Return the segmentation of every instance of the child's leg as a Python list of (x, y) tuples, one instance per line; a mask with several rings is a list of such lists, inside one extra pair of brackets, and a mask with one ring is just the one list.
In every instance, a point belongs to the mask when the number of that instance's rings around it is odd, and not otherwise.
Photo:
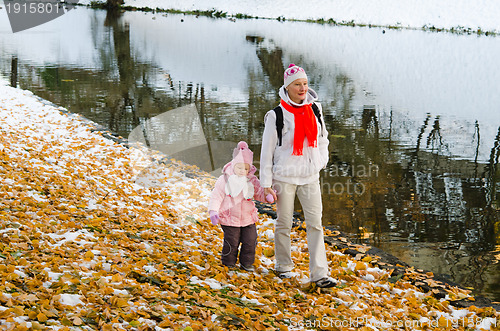
[(224, 240), (221, 259), (223, 264), (230, 267), (235, 266), (238, 256), (238, 248), (240, 240), (240, 228), (238, 227), (227, 226), (221, 225), (224, 233)]
[(241, 228), (241, 247), (239, 259), (241, 265), (248, 267), (254, 264), (255, 258), (255, 253), (257, 241), (257, 233), (256, 226), (257, 225), (254, 224)]

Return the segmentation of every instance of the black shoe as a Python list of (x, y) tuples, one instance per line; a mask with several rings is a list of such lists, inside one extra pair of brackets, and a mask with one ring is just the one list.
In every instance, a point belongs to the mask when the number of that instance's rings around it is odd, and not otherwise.
[(254, 266), (252, 265), (247, 266), (243, 265), (240, 265), (241, 269), (242, 269), (249, 272), (254, 272), (255, 270)]
[(333, 287), (337, 285), (337, 282), (332, 278), (328, 277), (324, 277), (319, 280), (315, 282), (316, 286), (320, 288), (328, 288)]
[(275, 271), (276, 274), (279, 278), (284, 279), (288, 279), (293, 277), (293, 275), (292, 271), (284, 271), (286, 272), (279, 271)]

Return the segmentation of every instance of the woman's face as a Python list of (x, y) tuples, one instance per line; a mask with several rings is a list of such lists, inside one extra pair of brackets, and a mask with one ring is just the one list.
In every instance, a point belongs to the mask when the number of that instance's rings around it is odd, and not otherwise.
[(305, 78), (300, 78), (295, 80), (286, 88), (288, 92), (289, 98), (294, 102), (298, 104), (300, 104), (306, 99), (308, 88), (308, 80)]

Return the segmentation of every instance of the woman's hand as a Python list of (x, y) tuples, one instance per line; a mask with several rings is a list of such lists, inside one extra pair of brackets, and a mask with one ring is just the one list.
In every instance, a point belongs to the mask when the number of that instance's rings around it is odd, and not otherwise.
[(277, 200), (277, 196), (275, 191), (271, 188), (264, 188), (264, 195), (266, 196), (266, 200), (268, 196), (272, 196), (273, 201), (276, 201)]

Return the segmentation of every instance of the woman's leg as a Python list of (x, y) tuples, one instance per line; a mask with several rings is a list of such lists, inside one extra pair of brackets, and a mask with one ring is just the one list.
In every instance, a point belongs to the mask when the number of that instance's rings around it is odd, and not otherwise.
[(275, 256), (276, 262), (275, 269), (279, 272), (284, 272), (291, 271), (294, 266), (291, 256), (291, 248), (290, 235), (292, 224), (296, 186), (296, 185), (279, 182), (274, 182), (274, 188), (277, 192), (277, 218), (275, 228), (274, 240), (275, 244)]
[(239, 258), (240, 264), (246, 267), (252, 266), (255, 260), (255, 253), (257, 241), (257, 232), (255, 223), (241, 228), (241, 243), (240, 254)]
[(310, 262), (309, 261), (310, 279), (314, 282), (328, 275), (328, 265), (326, 255), (323, 230), (322, 221), (322, 200), (319, 181), (310, 184), (298, 186), (297, 190), (297, 194), (303, 210), (306, 224), (307, 240)]
[(222, 264), (226, 265), (231, 267), (236, 265), (237, 260), (238, 256), (238, 249), (240, 238), (240, 228), (238, 227), (227, 226), (221, 225), (224, 233), (224, 240), (222, 252), (221, 257)]

